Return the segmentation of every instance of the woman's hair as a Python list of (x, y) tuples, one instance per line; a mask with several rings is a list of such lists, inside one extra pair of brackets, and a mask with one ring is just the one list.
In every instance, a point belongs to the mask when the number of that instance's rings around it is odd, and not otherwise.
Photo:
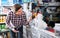
[(21, 8), (23, 7), (19, 4), (15, 4), (14, 6), (15, 8), (15, 13), (17, 11)]

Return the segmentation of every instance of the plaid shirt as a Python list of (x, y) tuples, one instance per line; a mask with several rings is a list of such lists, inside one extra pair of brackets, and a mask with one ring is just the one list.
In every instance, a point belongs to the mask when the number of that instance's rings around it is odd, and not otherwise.
[(26, 20), (27, 22), (26, 17), (26, 16), (24, 12), (23, 11), (21, 15), (17, 15), (11, 11), (8, 15), (6, 21), (7, 25), (11, 28), (12, 28), (12, 24), (11, 26), (10, 21), (13, 25), (14, 26), (17, 28), (21, 27), (21, 25), (26, 25)]

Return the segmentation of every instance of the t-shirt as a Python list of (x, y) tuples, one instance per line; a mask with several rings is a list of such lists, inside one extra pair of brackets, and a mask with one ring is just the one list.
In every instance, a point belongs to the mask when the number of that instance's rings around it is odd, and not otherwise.
[(47, 27), (46, 30), (47, 30), (54, 33), (56, 31), (52, 28)]

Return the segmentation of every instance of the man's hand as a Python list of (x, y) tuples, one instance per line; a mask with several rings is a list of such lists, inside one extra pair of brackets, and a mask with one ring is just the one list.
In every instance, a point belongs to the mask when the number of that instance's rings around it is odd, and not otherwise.
[(27, 28), (29, 28), (29, 25), (26, 25)]
[(20, 31), (18, 31), (14, 29), (15, 30), (11, 30), (16, 33), (18, 32)]

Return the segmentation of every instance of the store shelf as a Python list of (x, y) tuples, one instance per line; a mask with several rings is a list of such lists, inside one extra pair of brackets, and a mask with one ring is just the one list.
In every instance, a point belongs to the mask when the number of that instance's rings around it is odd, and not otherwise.
[(60, 6), (60, 2), (51, 2), (49, 3), (42, 4), (39, 6), (44, 6), (53, 7)]
[[(59, 7), (59, 5), (55, 6), (57, 5), (47, 5), (47, 7)], [(40, 5), (40, 7), (44, 7), (46, 5)]]
[(1, 5), (4, 6), (13, 6), (14, 4), (10, 5)]
[(0, 24), (5, 24), (5, 22), (0, 22)]
[(0, 14), (0, 16), (7, 16), (7, 14)]
[(39, 5), (41, 6), (45, 7), (43, 6), (53, 7), (57, 7), (55, 6), (59, 7), (60, 5)]

